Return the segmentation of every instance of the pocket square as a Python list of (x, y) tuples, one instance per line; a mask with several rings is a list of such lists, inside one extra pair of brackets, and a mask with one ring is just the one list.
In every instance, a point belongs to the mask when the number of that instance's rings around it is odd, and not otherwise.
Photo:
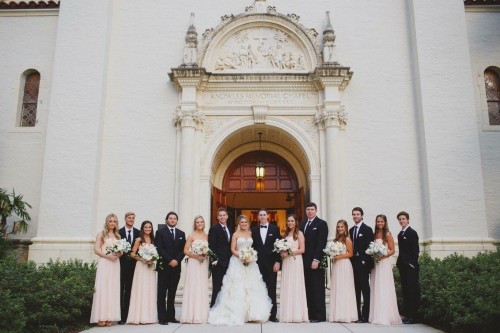
[(313, 228), (312, 230), (317, 230), (317, 228)]
[(406, 237), (403, 237), (403, 239), (406, 239)]
[(268, 234), (268, 238), (269, 237), (273, 236), (273, 234)]
[(181, 240), (184, 238), (180, 237), (178, 238)]
[(358, 237), (362, 237), (363, 235), (364, 234), (359, 234)]

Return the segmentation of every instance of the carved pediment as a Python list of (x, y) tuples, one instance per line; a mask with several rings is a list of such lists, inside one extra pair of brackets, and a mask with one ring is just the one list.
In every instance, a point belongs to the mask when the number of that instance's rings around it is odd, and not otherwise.
[(312, 72), (322, 61), (318, 41), (318, 33), (313, 29), (308, 29), (298, 22), (300, 17), (294, 14), (285, 15), (277, 12), (275, 7), (262, 8), (258, 10), (253, 7), (247, 7), (245, 12), (237, 15), (223, 15), (220, 24), (215, 28), (207, 29), (204, 34), (200, 49), (198, 63), (209, 72), (217, 73), (282, 72)]

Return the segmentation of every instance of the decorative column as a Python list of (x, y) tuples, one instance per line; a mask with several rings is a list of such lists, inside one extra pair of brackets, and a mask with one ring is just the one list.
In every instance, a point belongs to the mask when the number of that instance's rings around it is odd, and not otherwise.
[(345, 180), (343, 164), (344, 156), (344, 138), (343, 131), (347, 123), (347, 115), (341, 102), (341, 93), (349, 82), (353, 74), (348, 67), (342, 67), (336, 60), (333, 52), (335, 36), (329, 17), (329, 12), (327, 12), (327, 26), (323, 34), (323, 65), (315, 69), (314, 74), (318, 88), (322, 91), (324, 99), (315, 116), (315, 122), (320, 132), (320, 150), (322, 197), (321, 203), (323, 215), (330, 225), (330, 235), (335, 233), (334, 223), (345, 214)]
[(176, 189), (176, 199), (175, 208), (179, 216), (179, 228), (186, 230), (190, 230), (192, 223), (192, 219), (199, 209), (199, 201), (196, 193), (199, 193), (199, 184), (194, 181), (196, 172), (199, 171), (199, 161), (201, 141), (202, 136), (200, 134), (203, 128), (205, 116), (199, 109), (197, 101), (197, 91), (206, 73), (204, 68), (198, 67), (197, 60), (197, 33), (194, 24), (194, 15), (192, 12), (190, 25), (185, 38), (186, 44), (184, 49), (183, 64), (178, 68), (173, 68), (169, 76), (180, 93), (180, 100), (174, 115), (174, 123), (180, 133), (178, 137), (181, 141), (177, 146), (179, 151), (176, 155), (179, 160), (176, 164), (178, 167), (175, 189)]

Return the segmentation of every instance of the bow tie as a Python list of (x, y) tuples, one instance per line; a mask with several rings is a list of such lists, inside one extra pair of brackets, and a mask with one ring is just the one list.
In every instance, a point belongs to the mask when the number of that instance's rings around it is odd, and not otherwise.
[(267, 228), (267, 225), (261, 225), (260, 228)]

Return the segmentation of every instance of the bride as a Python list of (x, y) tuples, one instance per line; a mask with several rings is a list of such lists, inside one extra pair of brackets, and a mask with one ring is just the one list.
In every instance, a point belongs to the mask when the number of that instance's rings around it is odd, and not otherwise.
[(208, 323), (214, 325), (242, 325), (246, 322), (264, 322), (268, 320), (272, 306), (271, 300), (268, 296), (266, 287), (255, 260), (246, 265), (240, 260), (238, 251), (244, 248), (251, 248), (253, 242), (248, 219), (245, 215), (240, 215), (237, 220), (239, 228), (234, 234), (231, 241), (231, 249), (232, 255), (227, 272), (223, 280), (223, 286), (217, 297), (215, 304), (209, 312)]

